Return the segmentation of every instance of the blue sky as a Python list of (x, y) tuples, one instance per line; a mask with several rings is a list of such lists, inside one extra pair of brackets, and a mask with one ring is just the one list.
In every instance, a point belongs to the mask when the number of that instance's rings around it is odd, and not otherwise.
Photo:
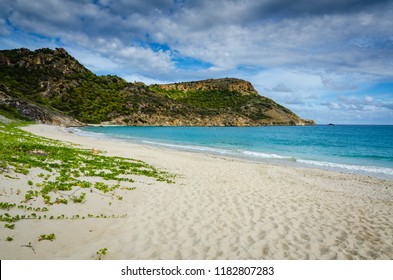
[(166, 83), (224, 77), (236, 77), (251, 81), (260, 94), (271, 98), (289, 108), (303, 118), (311, 118), (321, 123), (366, 124), (393, 124), (393, 5), (393, 1), (329, 0), (240, 0), (163, 0), (147, 1), (125, 0), (0, 0), (0, 49), (10, 49), (24, 47), (31, 49), (63, 47), (88, 68), (97, 74), (116, 74), (131, 82), (142, 81), (146, 83)]

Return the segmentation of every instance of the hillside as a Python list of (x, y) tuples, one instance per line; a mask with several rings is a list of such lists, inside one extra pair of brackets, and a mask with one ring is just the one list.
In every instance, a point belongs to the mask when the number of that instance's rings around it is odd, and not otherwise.
[(9, 110), (15, 109), (18, 113), (36, 122), (63, 125), (80, 125), (84, 123), (130, 125), (164, 125), (187, 126), (245, 126), (268, 125), (302, 125), (313, 124), (313, 122), (303, 120), (286, 108), (259, 94), (248, 81), (232, 78), (212, 79), (200, 81), (160, 85), (147, 86), (142, 83), (128, 83), (124, 80), (116, 76), (97, 76), (83, 66), (63, 49), (59, 48), (55, 50), (43, 49), (32, 51), (26, 49), (6, 50), (0, 51), (0, 105)]

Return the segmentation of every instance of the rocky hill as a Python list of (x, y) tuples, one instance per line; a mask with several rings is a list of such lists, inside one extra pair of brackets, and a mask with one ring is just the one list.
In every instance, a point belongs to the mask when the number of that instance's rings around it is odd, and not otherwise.
[(168, 84), (154, 85), (158, 88), (167, 91), (173, 90), (186, 93), (188, 92), (199, 91), (211, 92), (212, 91), (221, 91), (234, 92), (239, 94), (243, 96), (257, 96), (259, 95), (250, 82), (239, 79), (233, 78), (225, 78), (221, 79), (210, 79), (199, 81), (195, 81), (179, 83)]
[(218, 126), (293, 125), (312, 125), (312, 121), (303, 120), (286, 108), (259, 94), (248, 81), (232, 78), (212, 79), (200, 81), (160, 85), (147, 86), (140, 82), (130, 83), (116, 76), (97, 76), (83, 66), (63, 49), (59, 48), (55, 50), (47, 49), (42, 49), (31, 51), (27, 49), (7, 50), (0, 51), (0, 105), (17, 110), (20, 114), (38, 122), (62, 125), (80, 125), (84, 123), (131, 125)]

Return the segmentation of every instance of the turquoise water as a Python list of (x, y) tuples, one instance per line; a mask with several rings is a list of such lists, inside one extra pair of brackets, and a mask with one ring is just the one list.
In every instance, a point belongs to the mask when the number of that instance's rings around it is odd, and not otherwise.
[(330, 126), (318, 125), (320, 126), (244, 127), (129, 127), (119, 126), (97, 127), (88, 127), (73, 129), (75, 133), (94, 135), (98, 137), (108, 137), (152, 145), (163, 146), (175, 149), (209, 153), (250, 159), (251, 160), (272, 162), (281, 164), (306, 166), (324, 169), (331, 169), (393, 179), (393, 126), (360, 126), (342, 125)]

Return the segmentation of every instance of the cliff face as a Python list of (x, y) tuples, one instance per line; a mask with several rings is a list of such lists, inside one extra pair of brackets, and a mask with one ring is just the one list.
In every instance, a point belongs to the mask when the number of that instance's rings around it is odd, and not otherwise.
[(185, 93), (195, 91), (220, 91), (235, 92), (243, 96), (249, 96), (247, 95), (255, 96), (259, 95), (250, 82), (239, 79), (233, 78), (223, 78), (221, 79), (209, 79), (200, 81), (196, 81), (179, 83), (168, 84), (154, 85), (158, 88), (166, 91), (173, 90), (185, 92)]
[(259, 94), (249, 82), (235, 78), (213, 79), (191, 82), (147, 86), (142, 83), (128, 83), (117, 76), (97, 76), (88, 70), (63, 49), (50, 50), (46, 49), (31, 51), (24, 49), (0, 51), (0, 103), (17, 109), (20, 113), (38, 122), (65, 125), (79, 125), (83, 123), (94, 123), (128, 125), (220, 126), (292, 125), (310, 125), (314, 122), (303, 120), (286, 108)]
[(75, 59), (67, 53), (66, 49), (60, 48), (53, 50), (46, 48), (33, 51), (23, 48), (20, 49), (0, 51), (0, 66), (17, 67), (29, 69), (29, 71), (44, 71), (48, 73), (66, 75), (78, 73), (87, 73), (89, 71)]

